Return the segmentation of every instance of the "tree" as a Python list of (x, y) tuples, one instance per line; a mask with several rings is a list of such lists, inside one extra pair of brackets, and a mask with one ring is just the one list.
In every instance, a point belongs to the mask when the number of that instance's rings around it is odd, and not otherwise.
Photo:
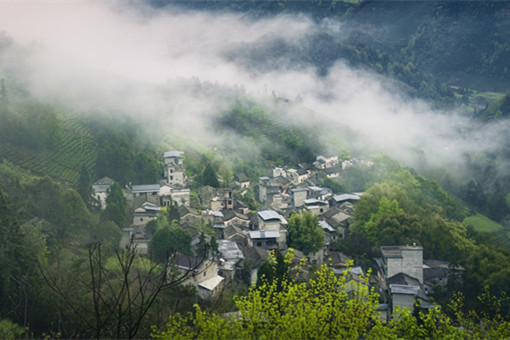
[(191, 235), (180, 226), (176, 220), (173, 220), (171, 224), (169, 224), (166, 218), (164, 216), (158, 220), (158, 226), (151, 242), (150, 248), (153, 259), (157, 261), (165, 261), (172, 255), (178, 252), (187, 255), (191, 255)]
[(102, 213), (103, 220), (109, 220), (115, 222), (119, 227), (123, 228), (127, 221), (126, 206), (127, 206), (121, 186), (115, 181), (112, 185), (110, 185), (107, 191), (106, 206)]
[(204, 185), (208, 185), (212, 187), (217, 188), (219, 187), (219, 182), (216, 173), (214, 169), (210, 163), (207, 163), (202, 174), (202, 184)]
[(282, 290), (278, 289), (277, 280), (250, 289), (246, 296), (235, 296), (234, 300), (238, 310), (235, 317), (226, 317), (204, 311), (196, 304), (195, 311), (184, 316), (178, 313), (171, 315), (163, 330), (152, 326), (152, 337), (160, 339), (327, 339), (424, 339), (506, 338), (510, 336), (510, 323), (502, 317), (502, 303), (506, 302), (506, 297), (498, 298), (491, 296), (486, 290), (479, 298), (480, 302), (489, 307), (490, 311), (464, 311), (462, 295), (455, 297), (449, 306), (454, 319), (443, 313), (440, 308), (421, 309), (419, 305), (415, 306), (416, 312), (412, 313), (406, 308), (396, 310), (388, 322), (383, 323), (376, 311), (378, 304), (378, 294), (368, 286), (368, 276), (362, 276), (359, 282), (348, 281), (349, 272), (345, 271), (341, 276), (336, 277), (331, 269), (323, 264), (308, 282), (298, 282), (289, 278), (282, 282)]
[(135, 249), (116, 250), (113, 255), (105, 254), (100, 243), (93, 243), (88, 246), (86, 258), (78, 257), (71, 261), (62, 269), (63, 263), (40, 267), (45, 281), (53, 293), (54, 302), (57, 306), (59, 313), (63, 318), (61, 322), (62, 337), (133, 339), (131, 338), (147, 338), (149, 326), (147, 322), (154, 319), (161, 311), (157, 312), (153, 309), (158, 307), (157, 298), (165, 291), (175, 289), (188, 277), (189, 272), (180, 273), (171, 270), (167, 261), (157, 263), (139, 255)]
[(168, 206), (166, 212), (167, 219), (169, 223), (172, 223), (175, 219), (179, 224), (180, 222), (180, 215), (178, 207), (174, 204)]
[(272, 253), (268, 260), (263, 263), (259, 268), (257, 272), (257, 279), (256, 286), (259, 287), (263, 285), (271, 285), (276, 282), (276, 291), (278, 292), (282, 291), (283, 287), (283, 283), (290, 279), (290, 271), (289, 266), (291, 258), (293, 253), (289, 251), (290, 256), (284, 257), (282, 253), (278, 250), (276, 254)]
[(92, 183), (90, 175), (88, 170), (85, 164), (82, 164), (80, 171), (79, 179), (78, 184), (77, 191), (80, 195), (87, 206), (90, 206), (91, 204), (93, 194), (93, 190), (91, 184)]
[(236, 296), (234, 300), (238, 311), (237, 317), (227, 318), (202, 311), (199, 306), (195, 306), (195, 312), (183, 317), (179, 314), (172, 315), (163, 331), (153, 327), (152, 337), (163, 339), (188, 338), (207, 339), (213, 338), (220, 339), (323, 339), (342, 338), (356, 339), (368, 336), (373, 324), (379, 323), (376, 311), (378, 304), (378, 295), (368, 287), (368, 277), (363, 277), (358, 283), (349, 283), (353, 290), (347, 293), (347, 273), (337, 278), (328, 266), (323, 266), (309, 282), (298, 283), (294, 280), (284, 279), (281, 283), (281, 291), (278, 287), (278, 280), (250, 289), (247, 296)]
[(292, 215), (289, 219), (287, 228), (288, 232), (287, 237), (289, 246), (302, 251), (307, 255), (316, 252), (325, 245), (324, 237), (324, 232), (318, 222), (318, 217), (314, 215), (310, 210), (305, 212)]

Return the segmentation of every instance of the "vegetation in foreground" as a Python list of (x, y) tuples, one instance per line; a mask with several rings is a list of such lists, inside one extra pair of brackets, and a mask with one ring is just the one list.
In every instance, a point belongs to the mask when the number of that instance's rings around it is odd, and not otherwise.
[[(362, 276), (359, 281), (349, 280), (349, 269), (340, 276), (335, 276), (328, 266), (322, 266), (308, 282), (300, 282), (289, 273), (277, 276), (278, 263), (274, 255), (270, 259), (275, 278), (270, 282), (263, 279), (264, 283), (250, 290), (247, 296), (235, 296), (236, 312), (221, 315), (207, 312), (196, 305), (194, 311), (185, 315), (177, 314), (170, 316), (169, 320), (161, 330), (153, 326), (152, 337), (159, 339), (359, 339), (400, 339), (447, 338), (452, 339), (505, 338), (510, 337), (510, 323), (502, 318), (500, 312), (503, 299), (499, 300), (485, 292), (478, 298), (492, 307), (493, 314), (462, 311), (463, 298), (458, 294), (449, 306), (453, 319), (437, 308), (426, 310), (416, 307), (415, 313), (411, 313), (408, 309), (398, 310), (388, 322), (383, 322), (378, 311), (378, 294), (368, 286), (368, 276)], [(284, 259), (288, 265), (292, 258), (292, 251)]]

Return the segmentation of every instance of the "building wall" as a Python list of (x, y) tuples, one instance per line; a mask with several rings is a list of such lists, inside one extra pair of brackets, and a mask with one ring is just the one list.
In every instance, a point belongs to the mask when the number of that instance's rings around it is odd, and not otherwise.
[(184, 171), (176, 169), (177, 168), (171, 167), (167, 167), (167, 181), (169, 185), (177, 185), (184, 186), (185, 182), (185, 176)]
[(304, 205), (304, 201), (307, 197), (307, 192), (303, 190), (303, 191), (292, 192), (293, 196), (293, 199), (294, 207), (300, 207)]
[(423, 253), (422, 249), (402, 249), (401, 253), (402, 257), (400, 258), (387, 258), (387, 265), (388, 271), (387, 276), (390, 277), (401, 272), (418, 279), (420, 283), (423, 283)]
[(408, 307), (407, 308), (411, 311), (415, 310), (414, 309), (414, 298), (416, 298), (412, 295), (406, 294), (393, 294), (392, 297), (392, 303), (393, 311), (395, 310), (398, 305), (402, 308)]

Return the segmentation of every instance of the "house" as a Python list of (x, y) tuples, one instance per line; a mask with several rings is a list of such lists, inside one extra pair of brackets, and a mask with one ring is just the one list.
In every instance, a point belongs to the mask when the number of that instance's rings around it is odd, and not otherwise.
[(182, 274), (188, 275), (187, 279), (182, 283), (185, 285), (190, 284), (196, 287), (199, 296), (203, 299), (209, 299), (213, 297), (221, 291), (224, 279), (222, 276), (218, 275), (218, 264), (210, 259), (201, 257), (182, 255), (184, 254), (176, 254), (175, 256), (169, 259), (170, 264)]
[(258, 269), (260, 265), (269, 259), (269, 252), (261, 247), (247, 247), (242, 249), (245, 258), (244, 263), (249, 271), (250, 281), (253, 285), (257, 280)]
[(336, 155), (328, 155), (326, 156), (320, 155), (316, 157), (316, 162), (314, 162), (314, 165), (318, 168), (322, 169), (331, 168), (339, 164), (338, 156)]
[(280, 249), (278, 241), (281, 239), (281, 235), (279, 231), (275, 230), (256, 230), (254, 231), (249, 231), (248, 246), (252, 247), (257, 246), (255, 247), (260, 247), (264, 249), (269, 250)]
[(383, 271), (386, 278), (388, 278), (399, 273), (403, 273), (415, 278), (422, 284), (423, 282), (423, 247), (414, 244), (410, 246), (381, 246)]
[(329, 207), (329, 203), (326, 201), (321, 200), (313, 198), (309, 199), (304, 200), (304, 205), (308, 211), (309, 209), (313, 214), (317, 216), (324, 213), (328, 211)]
[(227, 278), (234, 279), (237, 265), (244, 260), (244, 256), (242, 252), (235, 241), (223, 239), (217, 241), (218, 245), (218, 250), (221, 255), (219, 266), (219, 275)]
[(183, 224), (196, 225), (204, 223), (206, 223), (206, 218), (205, 218), (199, 213), (194, 209), (191, 208), (187, 206), (182, 205), (178, 207), (178, 208), (180, 216), (180, 223)]
[(320, 216), (325, 221), (332, 227), (334, 228), (337, 234), (341, 239), (345, 238), (347, 230), (348, 230), (352, 220), (352, 216), (345, 213), (338, 207), (331, 207), (327, 211)]
[(132, 185), (131, 190), (133, 194), (134, 197), (138, 197), (143, 196), (147, 197), (148, 196), (159, 196), (160, 186), (159, 184), (146, 184), (144, 185)]
[(324, 172), (328, 178), (335, 178), (339, 177), (342, 169), (341, 165), (337, 165), (335, 166), (323, 169)]
[(104, 177), (92, 184), (92, 188), (94, 193), (94, 196), (102, 209), (105, 209), (106, 205), (106, 199), (109, 186), (113, 184), (114, 182), (111, 178), (105, 177)]
[(234, 184), (238, 185), (241, 189), (244, 189), (250, 187), (250, 183), (251, 185), (249, 178), (243, 173), (236, 173), (234, 176)]
[(404, 273), (401, 272), (386, 279), (386, 285), (391, 298), (393, 310), (394, 312), (398, 305), (402, 308), (406, 307), (413, 312), (415, 299), (419, 299), (422, 307), (426, 308), (430, 307), (429, 300), (423, 288), (423, 284), (419, 282), (419, 280)]
[(149, 202), (145, 202), (134, 211), (133, 220), (133, 226), (145, 226), (149, 221), (157, 219), (160, 213), (161, 209), (160, 207), (156, 205)]
[(235, 201), (233, 195), (233, 190), (229, 188), (214, 188), (210, 186), (206, 186), (199, 188), (199, 197), (202, 203), (202, 206), (208, 209), (213, 210), (234, 209)]
[(296, 208), (300, 207), (304, 205), (304, 201), (306, 200), (308, 195), (308, 191), (307, 188), (293, 188), (295, 189), (291, 189), (291, 203), (294, 208)]
[(308, 186), (307, 189), (307, 198), (310, 199), (315, 198), (313, 199), (324, 200), (328, 200), (332, 194), (331, 189), (327, 188), (324, 188), (316, 186)]
[(427, 294), (435, 293), (439, 289), (440, 292), (446, 292), (448, 288), (449, 283), (458, 286), (462, 286), (462, 274), (465, 269), (459, 265), (454, 265), (447, 261), (433, 260), (423, 260), (423, 272), (425, 288)]
[(287, 223), (286, 219), (281, 215), (275, 211), (271, 210), (265, 210), (257, 212), (258, 225), (258, 229), (263, 230), (280, 230), (282, 227), (282, 225), (286, 225)]
[(356, 194), (336, 194), (338, 195), (333, 195), (333, 196), (330, 201), (330, 204), (338, 206), (346, 202), (354, 203), (360, 199), (360, 196)]
[(402, 308), (407, 308), (411, 311), (414, 311), (414, 306), (415, 298), (418, 296), (420, 289), (418, 286), (412, 286), (395, 284), (391, 284), (389, 287), (389, 291), (391, 298), (393, 309), (392, 307), (393, 312), (395, 311), (397, 306), (399, 306)]
[(133, 250), (137, 253), (143, 255), (148, 255), (148, 242), (143, 236), (140, 232), (137, 232), (137, 228), (124, 228), (122, 231), (122, 235), (119, 244), (120, 249), (129, 249)]
[(186, 177), (182, 154), (183, 156), (184, 152), (182, 151), (169, 151), (164, 153), (164, 166), (165, 176), (169, 185), (175, 186), (185, 186), (186, 182)]
[(170, 195), (172, 203), (176, 205), (179, 205), (190, 206), (190, 189), (186, 188), (179, 189), (173, 188)]
[(287, 173), (285, 168), (283, 167), (276, 167), (272, 169), (273, 177), (274, 178), (279, 177), (279, 176), (283, 177), (287, 177)]
[(216, 190), (216, 196), (221, 200), (223, 209), (234, 209), (234, 203), (233, 190), (229, 188), (219, 188), (217, 189)]
[(270, 205), (275, 208), (279, 210), (286, 209), (288, 208), (289, 196), (286, 194), (278, 194), (273, 196), (273, 203)]
[(273, 202), (273, 196), (280, 194), (280, 184), (274, 180), (272, 180), (267, 177), (260, 177), (258, 186), (259, 192), (258, 201), (264, 204), (269, 205)]
[(230, 226), (226, 226), (226, 227), (223, 231), (223, 235), (224, 239), (234, 241), (238, 246), (245, 247), (248, 245), (248, 236), (249, 236), (248, 232), (244, 231), (239, 227), (231, 225)]
[(319, 222), (319, 226), (323, 229), (325, 237), (325, 244), (328, 246), (334, 242), (336, 240), (337, 236), (336, 230), (324, 220), (320, 220)]
[(278, 235), (277, 244), (279, 249), (286, 249), (286, 240), (287, 232), (286, 228), (287, 222), (284, 217), (272, 210), (265, 210), (257, 213), (258, 227), (259, 231), (277, 231)]
[(250, 220), (249, 219), (246, 215), (239, 213), (233, 210), (223, 210), (222, 212), (224, 216), (224, 223), (226, 227), (231, 226), (241, 227), (244, 228), (248, 229), (249, 227)]

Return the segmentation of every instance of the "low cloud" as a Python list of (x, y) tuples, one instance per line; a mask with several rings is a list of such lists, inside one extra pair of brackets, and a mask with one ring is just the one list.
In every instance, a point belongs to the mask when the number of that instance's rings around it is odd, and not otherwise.
[[(272, 94), (292, 100), (298, 96), (304, 101), (285, 108), (291, 122), (319, 126), (329, 136), (346, 129), (356, 135), (354, 147), (385, 153), (412, 165), (415, 150), (422, 150), (431, 161), (461, 163), (464, 154), (497, 151), (501, 144), (497, 136), (508, 127), (499, 124), (470, 132), (470, 121), (459, 113), (434, 111), (426, 102), (408, 98), (397, 90), (391, 81), (369, 71), (352, 68), (341, 59), (323, 76), (309, 63), (293, 58), (292, 52), (317, 33), (327, 33), (341, 39), (349, 34), (341, 21), (327, 20), (317, 23), (306, 16), (281, 15), (272, 18), (254, 19), (239, 14), (192, 12), (175, 9), (155, 10), (140, 4), (107, 3), (102, 1), (36, 2), (0, 2), (0, 28), (22, 48), (2, 49), (1, 73), (8, 74), (7, 69), (23, 59), (23, 80), (34, 95), (63, 102), (79, 112), (100, 108), (133, 115), (159, 126), (163, 133), (177, 130), (214, 145), (215, 139), (210, 127), (210, 118), (231, 106), (239, 94), (268, 105)], [(10, 55), (14, 51), (20, 56), (18, 61)]]

